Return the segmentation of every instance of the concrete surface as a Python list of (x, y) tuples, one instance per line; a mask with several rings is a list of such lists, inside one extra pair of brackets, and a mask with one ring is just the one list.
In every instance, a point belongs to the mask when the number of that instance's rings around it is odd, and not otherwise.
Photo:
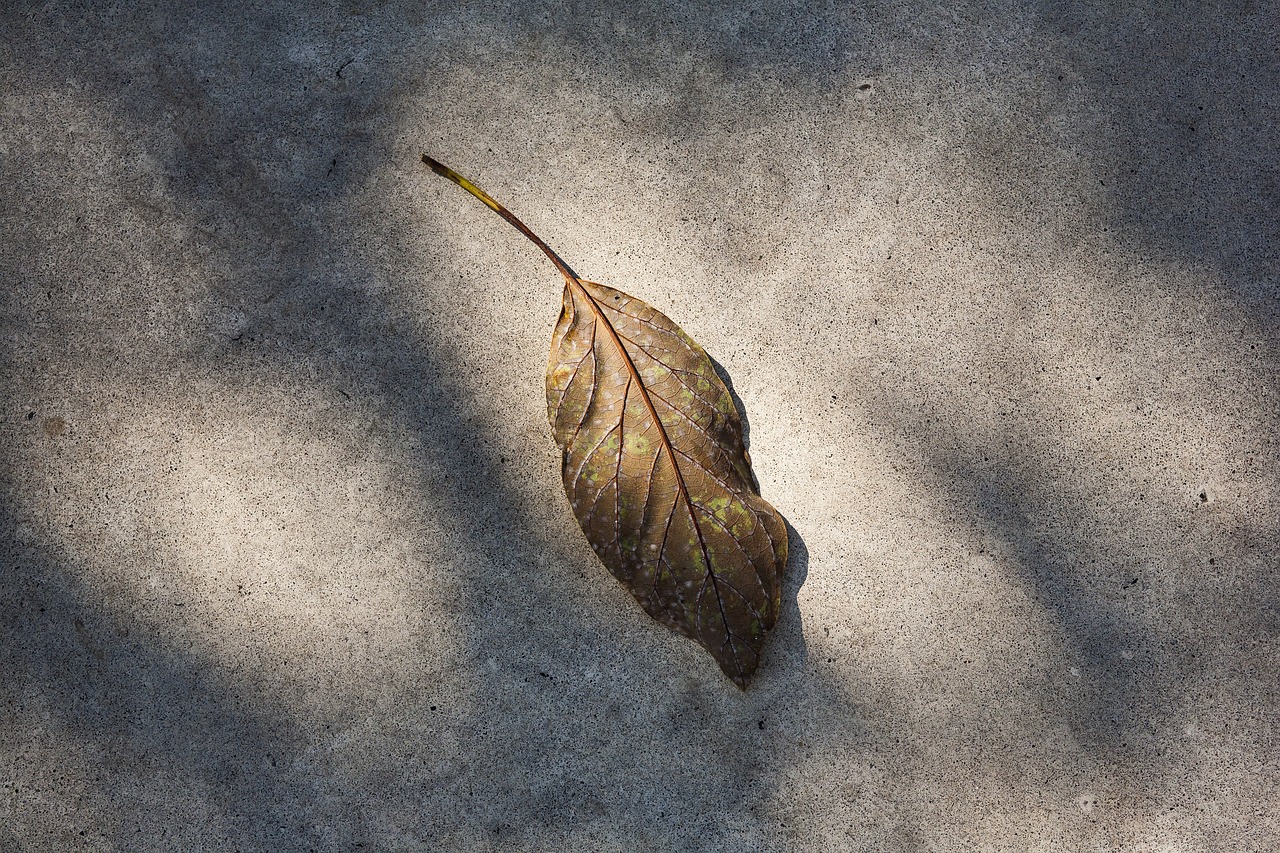
[[(0, 851), (94, 850), (1259, 851), (1280, 849), (1278, 351), (1280, 9), (1276, 3), (1103, 2), (438, 4), (281, 0), (16, 2), (0, 11), (0, 274), (3, 278)], [(523, 217), (581, 273), (645, 298), (678, 321), (724, 365), (747, 409), (760, 486), (794, 527), (786, 606), (755, 685), (740, 694), (700, 649), (652, 624), (596, 562), (566, 507), (543, 409), (542, 374), (560, 291), (555, 271), (510, 227), (417, 161), (424, 149), (474, 179)]]

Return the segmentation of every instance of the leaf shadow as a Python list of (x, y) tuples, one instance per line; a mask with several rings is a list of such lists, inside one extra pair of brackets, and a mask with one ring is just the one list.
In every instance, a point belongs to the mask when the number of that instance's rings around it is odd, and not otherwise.
[[(774, 647), (786, 643), (786, 647), (778, 651), (784, 655), (784, 663), (775, 664), (797, 672), (803, 672), (808, 662), (808, 647), (805, 632), (803, 614), (799, 604), (799, 594), (808, 578), (809, 556), (807, 545), (798, 530), (784, 517), (784, 521), (788, 534), (788, 562), (783, 581), (782, 606), (779, 619), (779, 626), (774, 628), (772, 639)], [(774, 656), (768, 655), (765, 662)], [(766, 646), (767, 655), (770, 646)]]
[[(794, 648), (786, 654), (786, 666), (803, 669), (808, 657), (803, 625), (803, 618), (798, 601), (799, 592), (807, 579), (809, 556), (807, 547), (801, 534), (784, 515), (783, 519), (788, 535), (788, 559), (783, 581), (783, 601), (778, 624), (785, 627), (789, 621), (795, 628), (786, 630), (786, 635)], [(714, 370), (726, 387), (741, 421), (744, 449), (750, 451), (750, 429), (749, 418), (745, 405), (735, 390), (731, 375), (723, 365), (708, 353), (708, 358)], [(753, 467), (751, 471), (753, 487), (759, 492), (759, 484)], [(776, 644), (780, 638), (772, 635), (771, 640)], [(790, 639), (792, 629), (796, 632), (794, 639)], [(775, 628), (774, 635), (782, 632)]]

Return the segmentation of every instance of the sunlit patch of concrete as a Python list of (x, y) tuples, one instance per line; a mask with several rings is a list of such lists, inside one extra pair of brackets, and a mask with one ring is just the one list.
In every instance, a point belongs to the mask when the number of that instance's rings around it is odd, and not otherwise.
[(248, 683), (284, 708), (323, 715), (354, 707), (375, 708), (390, 700), (386, 685), (414, 683), (455, 665), (457, 649), (447, 616), (455, 587), (438, 569), (446, 538), (438, 534), (414, 466), (405, 462), (395, 436), (378, 435), (376, 406), (351, 405), (346, 424), (338, 414), (315, 417), (315, 405), (326, 411), (325, 392), (304, 386), (227, 379), (190, 386), (145, 386), (123, 378), (115, 389), (85, 385), (59, 401), (76, 453), (32, 460), (49, 503), (26, 509), (35, 538), (67, 556), (86, 595), (99, 602), (121, 623), (207, 661), (227, 678)]

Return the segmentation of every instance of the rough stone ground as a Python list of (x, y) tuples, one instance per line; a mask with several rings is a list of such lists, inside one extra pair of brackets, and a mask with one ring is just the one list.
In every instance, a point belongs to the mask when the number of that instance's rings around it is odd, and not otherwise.
[[(1280, 10), (1275, 2), (601, 3), (412, 3), (215, 0), (10, 2), (0, 11), (0, 273), (3, 283), (0, 437), (0, 851), (94, 850), (1259, 851), (1280, 849), (1279, 419)], [(561, 285), (553, 269), (518, 233), (417, 161), (423, 149), (470, 176), (517, 212), (583, 274), (632, 292), (669, 314), (720, 361), (746, 407), (761, 489), (794, 526), (787, 603), (756, 684), (741, 694), (701, 650), (650, 622), (596, 561), (566, 508), (540, 387)]]

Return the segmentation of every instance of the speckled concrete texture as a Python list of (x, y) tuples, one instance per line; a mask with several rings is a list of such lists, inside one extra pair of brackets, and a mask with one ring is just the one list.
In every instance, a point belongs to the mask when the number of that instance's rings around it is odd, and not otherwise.
[[(1280, 96), (1280, 9), (1275, 2), (599, 3), (16, 0), (0, 10), (0, 486), (0, 851), (1263, 851), (1280, 849), (1280, 448)], [(672, 316), (720, 362), (746, 408), (761, 491), (793, 526), (784, 611), (755, 684), (740, 693), (701, 649), (653, 624), (597, 562), (565, 504), (541, 383), (561, 282), (519, 233), (418, 161), (427, 150), (503, 200), (584, 275), (628, 291)]]

